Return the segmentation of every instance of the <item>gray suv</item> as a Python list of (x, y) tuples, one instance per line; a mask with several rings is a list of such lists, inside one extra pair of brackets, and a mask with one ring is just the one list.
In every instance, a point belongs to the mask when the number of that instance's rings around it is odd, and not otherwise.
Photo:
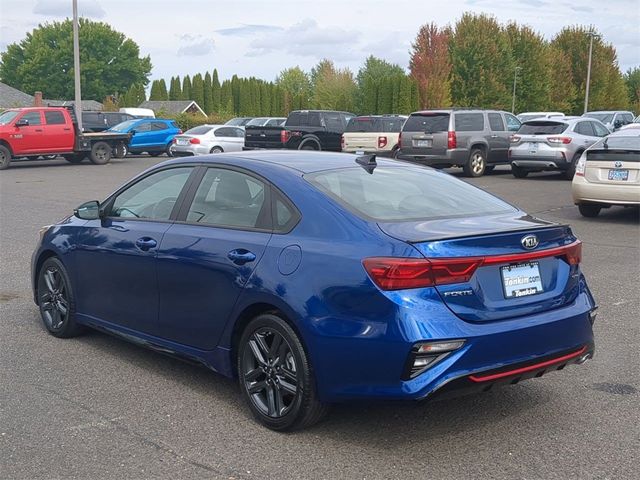
[(462, 167), (465, 175), (471, 177), (478, 177), (491, 170), (498, 164), (509, 164), (508, 153), (511, 135), (520, 128), (521, 122), (513, 115), (504, 111), (473, 109), (444, 109), (423, 111), (412, 113), (403, 126), (396, 159), (411, 161), (439, 168), (454, 166)]

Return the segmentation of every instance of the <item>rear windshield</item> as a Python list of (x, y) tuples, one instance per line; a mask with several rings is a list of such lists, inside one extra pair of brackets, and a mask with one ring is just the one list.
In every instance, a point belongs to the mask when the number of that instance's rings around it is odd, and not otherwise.
[(596, 119), (606, 124), (607, 123), (611, 123), (614, 114), (612, 113), (588, 113), (583, 115), (583, 116)]
[(389, 133), (400, 132), (405, 119), (401, 117), (354, 117), (349, 122), (346, 128), (345, 132), (385, 132)]
[(207, 126), (197, 126), (186, 131), (185, 134), (199, 135), (203, 135), (211, 131), (213, 127)]
[(611, 136), (599, 141), (590, 148), (587, 152), (587, 160), (604, 160), (634, 161), (636, 162), (640, 161), (640, 136), (636, 135), (632, 136)]
[(260, 118), (255, 118), (251, 120), (246, 123), (246, 126), (263, 126), (268, 120), (268, 118), (262, 117), (258, 117)]
[(521, 134), (536, 135), (559, 134), (567, 130), (568, 124), (559, 122), (547, 121), (530, 121), (522, 124), (517, 133)]
[(449, 120), (450, 116), (449, 113), (431, 113), (429, 114), (412, 114), (406, 121), (403, 128), (403, 131), (432, 133), (449, 131)]
[(349, 168), (317, 172), (304, 176), (311, 184), (356, 214), (366, 219), (382, 222), (418, 221), (449, 217), (467, 217), (515, 211), (514, 207), (487, 193), (447, 174), (429, 169), (417, 167), (385, 167), (375, 167), (371, 175), (363, 168)]

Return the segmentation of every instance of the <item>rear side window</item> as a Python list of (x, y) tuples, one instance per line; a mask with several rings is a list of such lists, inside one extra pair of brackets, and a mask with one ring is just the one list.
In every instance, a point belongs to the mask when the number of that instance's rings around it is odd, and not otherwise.
[(426, 220), (438, 218), (475, 216), (514, 211), (514, 207), (479, 189), (446, 174), (428, 169), (402, 166), (404, 167), (376, 167), (371, 175), (364, 169), (359, 167), (325, 171), (305, 175), (305, 179), (317, 188), (359, 216), (381, 222), (396, 222)]
[(50, 125), (65, 124), (65, 119), (62, 113), (58, 111), (45, 111), (45, 118), (46, 124)]
[(490, 129), (493, 131), (503, 131), (505, 130), (504, 125), (504, 123), (500, 114), (498, 113), (489, 113), (488, 116), (489, 123), (490, 125)]
[(592, 124), (593, 123), (588, 121), (584, 121), (576, 124), (575, 128), (574, 126), (574, 131), (582, 135), (589, 136), (595, 136), (595, 133)]
[(414, 114), (409, 117), (404, 124), (403, 131), (412, 132), (419, 132), (432, 133), (449, 131), (449, 121), (450, 117), (449, 113), (434, 113), (432, 114)]
[(324, 122), (327, 129), (331, 131), (337, 131), (342, 132), (344, 129), (344, 127), (341, 114), (337, 113), (326, 113), (322, 116), (324, 116)]
[(567, 129), (568, 125), (560, 122), (544, 121), (531, 121), (523, 123), (518, 131), (519, 134), (534, 135), (548, 135), (559, 134), (563, 132)]
[(480, 131), (484, 130), (484, 115), (481, 113), (458, 113), (454, 115), (455, 121), (455, 130), (460, 132), (465, 131)]

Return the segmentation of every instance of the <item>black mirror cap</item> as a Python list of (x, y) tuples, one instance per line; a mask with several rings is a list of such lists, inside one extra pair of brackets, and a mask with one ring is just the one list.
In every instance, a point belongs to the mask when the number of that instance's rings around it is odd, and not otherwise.
[(95, 220), (101, 218), (103, 213), (100, 207), (100, 202), (96, 200), (86, 202), (81, 205), (74, 210), (74, 216), (81, 219), (88, 220)]
[(19, 119), (15, 124), (16, 127), (29, 126), (29, 120), (27, 119)]

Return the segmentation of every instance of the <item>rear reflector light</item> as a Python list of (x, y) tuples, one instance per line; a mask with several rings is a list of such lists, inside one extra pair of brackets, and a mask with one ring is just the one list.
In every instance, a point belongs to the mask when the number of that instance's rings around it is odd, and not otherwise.
[(569, 137), (548, 137), (547, 140), (548, 143), (557, 144), (567, 144), (571, 143), (572, 139)]
[(447, 149), (453, 149), (457, 148), (457, 143), (456, 132), (454, 131), (448, 131)]
[(379, 149), (384, 148), (387, 144), (387, 137), (385, 136), (379, 136), (378, 139), (378, 147)]
[(196, 138), (191, 138), (189, 142), (192, 144), (200, 144), (200, 139)]
[(461, 348), (464, 344), (464, 340), (454, 340), (450, 341), (430, 342), (422, 342), (414, 345), (407, 360), (402, 377), (403, 380), (409, 380), (419, 375), (445, 358), (451, 353)]
[(282, 144), (284, 144), (288, 142), (290, 138), (290, 132), (287, 130), (282, 130), (280, 133), (280, 139)]
[(562, 257), (570, 265), (578, 265), (581, 260), (582, 244), (579, 240), (561, 247), (531, 252), (482, 257), (424, 259), (412, 258), (378, 257), (363, 259), (363, 266), (374, 283), (382, 290), (394, 290), (420, 288), (442, 285), (468, 282), (480, 266), (515, 263), (550, 257)]

